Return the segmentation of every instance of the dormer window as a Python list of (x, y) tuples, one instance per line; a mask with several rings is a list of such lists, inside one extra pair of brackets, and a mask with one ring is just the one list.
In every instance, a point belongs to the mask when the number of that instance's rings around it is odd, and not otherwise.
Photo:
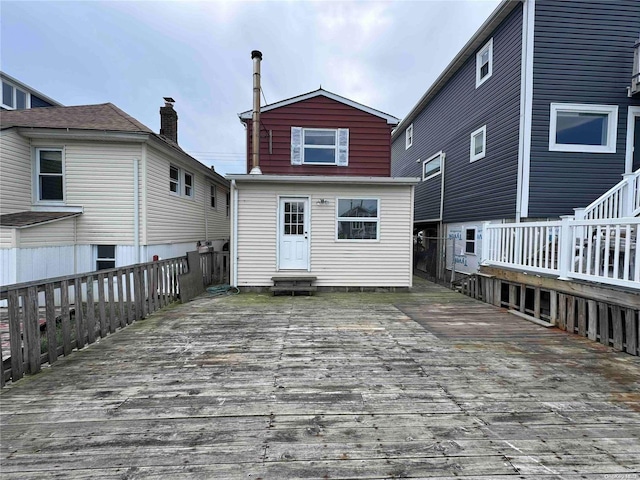
[(476, 89), (492, 76), (493, 51), (493, 39), (490, 39), (480, 51), (476, 54)]
[(28, 93), (3, 80), (2, 83), (2, 107), (8, 109), (24, 109), (29, 108), (29, 97)]

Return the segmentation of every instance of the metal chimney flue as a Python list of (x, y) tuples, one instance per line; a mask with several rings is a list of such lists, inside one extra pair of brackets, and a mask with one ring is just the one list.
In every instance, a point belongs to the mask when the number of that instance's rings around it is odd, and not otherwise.
[(250, 54), (253, 61), (253, 101), (252, 124), (252, 168), (249, 174), (262, 174), (259, 164), (260, 132), (260, 96), (261, 92), (260, 73), (260, 63), (262, 59), (262, 52), (255, 50)]

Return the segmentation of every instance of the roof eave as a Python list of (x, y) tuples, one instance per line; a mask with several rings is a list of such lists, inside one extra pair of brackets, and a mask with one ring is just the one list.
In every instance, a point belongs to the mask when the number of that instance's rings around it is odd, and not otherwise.
[(522, 3), (526, 0), (502, 0), (486, 21), (481, 26), (454, 58), (412, 109), (399, 123), (392, 133), (392, 142), (403, 131), (406, 126), (410, 124), (450, 79), (474, 53), (482, 44), (488, 40), (490, 34), (511, 12), (517, 5)]
[(399, 185), (415, 185), (419, 183), (420, 177), (375, 177), (353, 176), (304, 175), (262, 175), (240, 174), (229, 174), (225, 178), (239, 182), (264, 183), (328, 183), (351, 184)]

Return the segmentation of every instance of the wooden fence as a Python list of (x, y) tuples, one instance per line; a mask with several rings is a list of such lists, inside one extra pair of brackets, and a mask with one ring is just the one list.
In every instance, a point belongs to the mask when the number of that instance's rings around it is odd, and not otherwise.
[[(8, 308), (3, 320), (8, 322), (10, 357), (0, 360), (0, 387), (8, 380), (17, 381), (26, 373), (32, 374), (40, 371), (43, 362), (55, 363), (60, 355), (68, 356), (74, 349), (80, 349), (135, 321), (143, 318), (177, 300), (180, 292), (179, 275), (187, 272), (186, 256), (106, 270), (0, 287), (0, 300), (7, 300)], [(229, 252), (210, 252), (200, 255), (204, 285), (227, 282), (229, 277)], [(0, 357), (2, 357), (2, 346), (0, 342)]]
[(508, 281), (489, 275), (478, 273), (469, 276), (461, 282), (462, 293), (482, 301), (512, 310), (552, 324), (558, 328), (578, 335), (636, 356), (640, 355), (640, 310), (629, 305), (620, 305), (611, 300), (587, 298), (549, 288)]

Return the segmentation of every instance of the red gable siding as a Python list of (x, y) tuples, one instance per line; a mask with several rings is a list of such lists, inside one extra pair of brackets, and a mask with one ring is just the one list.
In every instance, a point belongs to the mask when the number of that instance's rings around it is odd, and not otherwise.
[[(392, 126), (387, 124), (386, 120), (323, 96), (316, 97), (261, 113), (260, 166), (263, 174), (292, 175), (386, 176), (390, 176), (391, 140), (391, 132)], [(340, 167), (333, 165), (291, 165), (291, 126), (307, 128), (349, 128), (349, 163), (347, 167)], [(247, 122), (247, 173), (252, 169), (252, 121)], [(272, 154), (269, 153), (269, 131), (272, 131)]]

